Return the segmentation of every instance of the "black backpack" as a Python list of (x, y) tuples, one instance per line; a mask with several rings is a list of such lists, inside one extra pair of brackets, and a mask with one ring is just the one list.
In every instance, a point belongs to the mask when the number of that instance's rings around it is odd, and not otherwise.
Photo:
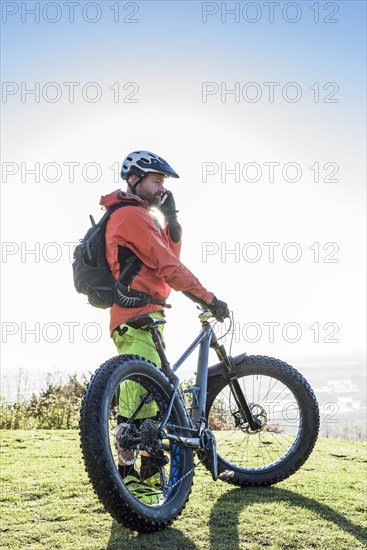
[(138, 206), (140, 205), (122, 201), (109, 208), (97, 224), (91, 215), (90, 217), (92, 224), (84, 237), (74, 251), (73, 271), (74, 285), (77, 292), (88, 296), (88, 301), (92, 306), (104, 309), (111, 307), (114, 302), (123, 307), (142, 307), (150, 303), (165, 305), (164, 301), (154, 299), (146, 293), (129, 289), (129, 285), (142, 265), (141, 261), (133, 252), (124, 259), (124, 265), (120, 267), (120, 275), (116, 281), (112, 275), (106, 257), (105, 235), (107, 223), (112, 213), (123, 206)]

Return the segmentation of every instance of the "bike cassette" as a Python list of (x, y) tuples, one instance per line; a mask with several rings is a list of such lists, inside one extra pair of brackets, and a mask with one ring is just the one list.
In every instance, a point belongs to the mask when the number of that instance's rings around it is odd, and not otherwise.
[(164, 455), (164, 448), (162, 444), (161, 435), (159, 432), (159, 428), (160, 424), (152, 419), (146, 419), (142, 424), (140, 428), (141, 438), (143, 447), (149, 452), (151, 462), (153, 463), (158, 467), (162, 467), (166, 465), (169, 461), (168, 457)]
[(144, 447), (152, 447), (156, 444), (158, 439), (159, 423), (150, 419), (146, 419), (141, 425), (140, 430), (142, 441)]

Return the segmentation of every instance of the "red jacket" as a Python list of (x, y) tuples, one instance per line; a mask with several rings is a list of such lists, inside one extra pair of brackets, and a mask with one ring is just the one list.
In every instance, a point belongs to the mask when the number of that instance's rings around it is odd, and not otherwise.
[[(121, 201), (131, 201), (133, 205), (139, 204), (141, 208), (125, 206), (112, 213), (106, 227), (106, 257), (115, 280), (119, 277), (120, 267), (118, 259), (118, 245), (131, 249), (143, 263), (142, 267), (131, 283), (131, 289), (142, 291), (157, 299), (166, 300), (172, 288), (177, 291), (186, 291), (209, 304), (213, 299), (214, 295), (206, 290), (197, 279), (179, 260), (181, 241), (177, 243), (173, 242), (166, 227), (162, 228), (150, 212), (148, 203), (136, 196), (118, 190), (105, 196), (101, 197), (100, 204), (107, 208)], [(111, 334), (116, 327), (123, 323), (129, 318), (165, 309), (161, 306), (152, 304), (139, 308), (125, 308), (113, 303), (110, 312), (110, 328)]]

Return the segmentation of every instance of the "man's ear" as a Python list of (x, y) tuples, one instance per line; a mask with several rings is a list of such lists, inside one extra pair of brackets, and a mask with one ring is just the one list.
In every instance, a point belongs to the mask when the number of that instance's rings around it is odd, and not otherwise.
[(133, 186), (137, 185), (136, 184), (139, 180), (139, 179), (136, 175), (132, 174), (128, 179), (128, 183)]

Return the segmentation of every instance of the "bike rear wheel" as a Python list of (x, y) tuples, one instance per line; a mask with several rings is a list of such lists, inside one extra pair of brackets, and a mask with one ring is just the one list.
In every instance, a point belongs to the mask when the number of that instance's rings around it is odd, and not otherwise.
[(302, 466), (310, 454), (315, 444), (319, 428), (319, 415), (317, 402), (311, 387), (305, 379), (296, 369), (277, 359), (261, 356), (246, 356), (237, 367), (237, 379), (254, 417), (261, 422), (261, 427), (254, 432), (239, 414), (228, 380), (221, 376), (213, 376), (208, 383), (207, 415), (210, 429), (215, 433), (218, 457), (218, 469), (222, 480), (240, 486), (264, 486), (276, 483), (290, 476)]
[[(119, 522), (130, 529), (145, 533), (165, 529), (182, 512), (190, 495), (193, 476), (193, 451), (174, 441), (162, 438), (157, 429), (166, 412), (173, 388), (164, 374), (148, 360), (135, 356), (120, 355), (104, 363), (93, 376), (88, 386), (82, 403), (80, 425), (81, 446), (87, 472), (96, 494), (108, 512)], [(186, 411), (179, 396), (176, 396), (168, 422), (164, 429), (166, 434), (174, 434), (185, 437), (190, 436), (190, 426)], [(149, 461), (154, 460), (154, 476), (145, 479), (142, 454), (149, 449)], [(119, 472), (118, 463), (122, 457), (128, 464), (128, 475)], [(137, 413), (137, 403), (143, 402), (145, 407)], [(121, 409), (126, 416), (121, 417)]]

